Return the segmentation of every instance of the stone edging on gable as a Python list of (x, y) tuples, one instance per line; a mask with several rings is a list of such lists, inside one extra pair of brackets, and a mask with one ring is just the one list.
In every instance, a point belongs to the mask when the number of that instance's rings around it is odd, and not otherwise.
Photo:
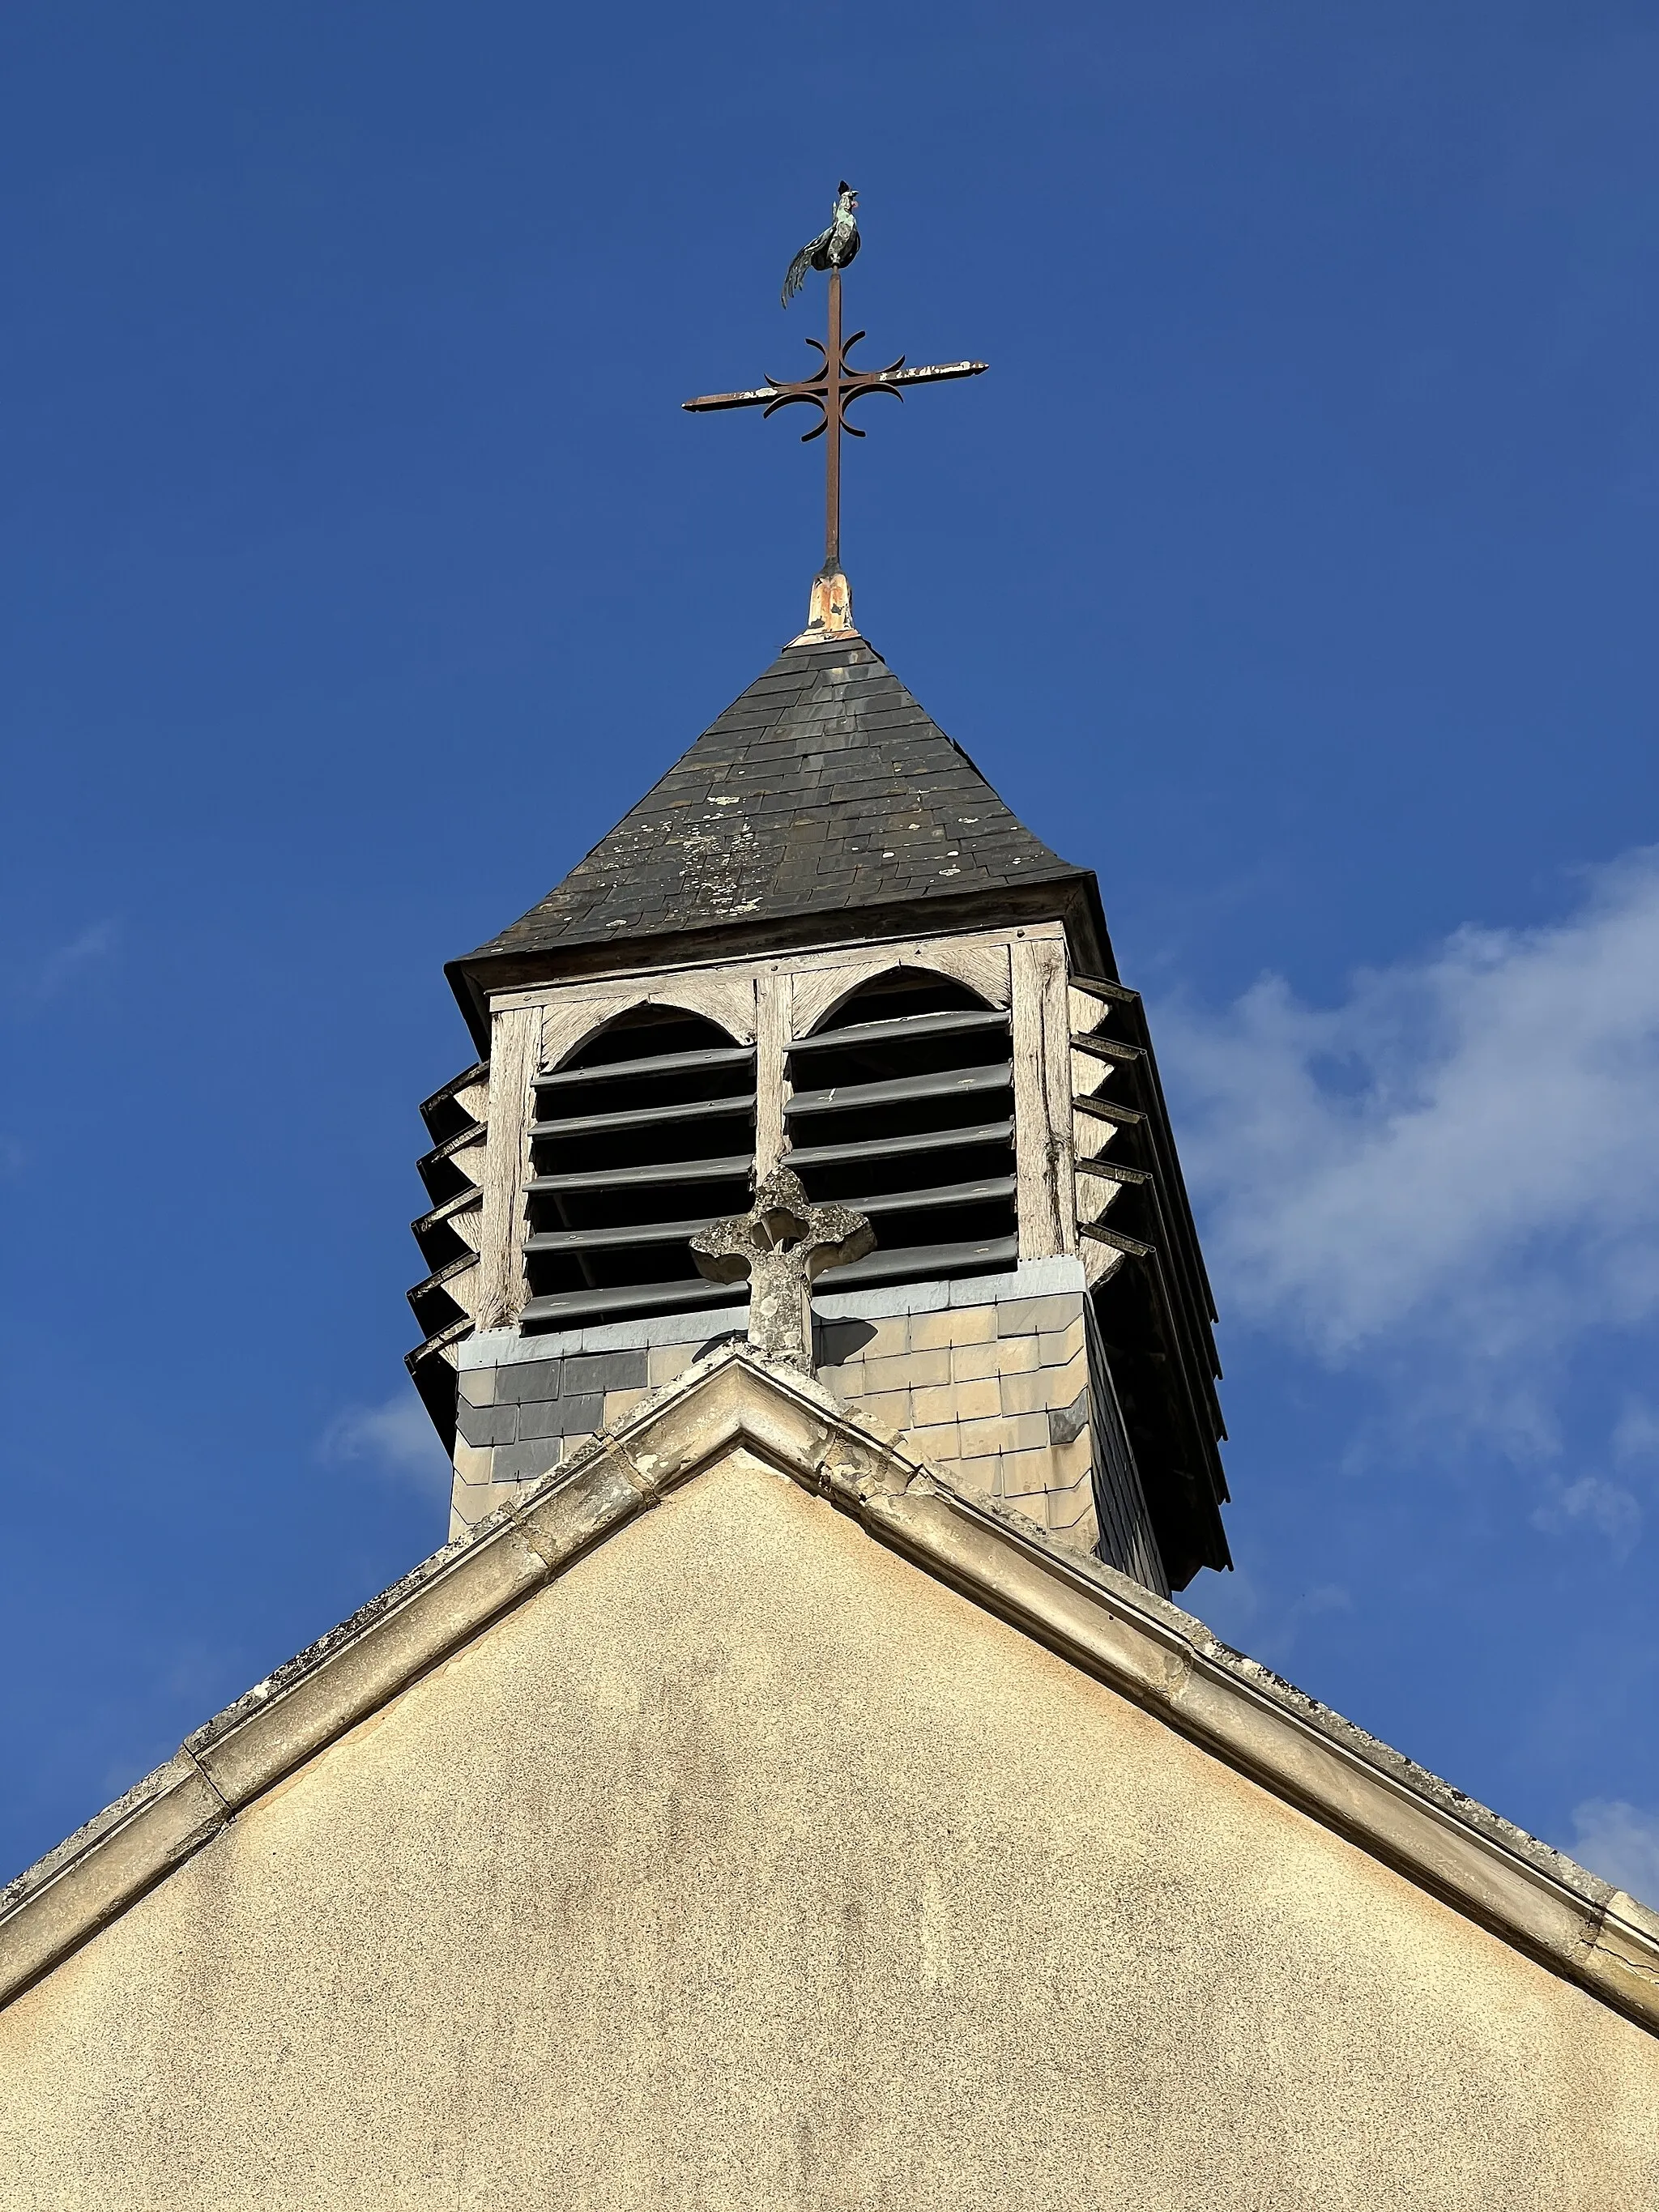
[(1498, 1936), (1649, 2029), (1659, 2033), (1659, 1916), (1501, 1819), (1217, 1639), (1197, 1620), (1108, 1566), (1059, 1551), (1016, 1513), (956, 1491), (878, 1431), (840, 1410), (815, 1382), (763, 1364), (746, 1348), (722, 1346), (546, 1479), (427, 1561), (198, 1730), (173, 1758), (0, 1891), (0, 2005), (27, 1987), (206, 1844), (242, 1809), (674, 1486), (738, 1445), (858, 1519), (871, 1536), (1037, 1640)]

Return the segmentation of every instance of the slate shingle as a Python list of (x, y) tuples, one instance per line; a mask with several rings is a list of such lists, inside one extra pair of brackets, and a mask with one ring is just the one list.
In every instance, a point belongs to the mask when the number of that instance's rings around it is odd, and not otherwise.
[(758, 921), (1079, 876), (1016, 819), (965, 755), (928, 716), (864, 640), (791, 647), (697, 739), (642, 799), (540, 903), (474, 955), (532, 952), (562, 945), (687, 930), (731, 921)]

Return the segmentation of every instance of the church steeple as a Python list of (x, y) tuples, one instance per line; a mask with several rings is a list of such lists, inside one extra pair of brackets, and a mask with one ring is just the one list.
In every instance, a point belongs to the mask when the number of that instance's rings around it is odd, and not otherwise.
[(698, 1273), (690, 1239), (747, 1206), (757, 1180), (787, 1164), (815, 1201), (850, 1205), (872, 1223), (876, 1249), (820, 1277), (813, 1298), (820, 1377), (943, 1468), (1163, 1589), (1226, 1560), (1211, 1305), (1139, 999), (1119, 981), (1093, 874), (1061, 859), (1023, 824), (862, 637), (793, 641), (539, 904), (449, 970), (483, 1057), (425, 1109), (438, 1142), (422, 1164), (435, 1204), (415, 1227), (434, 1271), (411, 1297), (428, 1336), (410, 1367), (456, 1458), (456, 1523), (469, 1523), (744, 1322), (744, 1285), (714, 1285)]
[(834, 1395), (901, 1435), (927, 1462), (1164, 1592), (1227, 1560), (1211, 1303), (1139, 999), (1119, 981), (1093, 873), (1062, 860), (1021, 823), (855, 629), (840, 555), (840, 440), (854, 401), (980, 373), (983, 362), (859, 370), (841, 333), (841, 276), (858, 235), (845, 185), (835, 223), (804, 255), (829, 276), (829, 335), (816, 376), (685, 403), (694, 410), (813, 406), (826, 452), (826, 553), (805, 629), (539, 904), (448, 970), (482, 1057), (423, 1108), (435, 1145), (421, 1164), (434, 1206), (414, 1226), (431, 1273), (410, 1297), (426, 1336), (410, 1368), (455, 1459), (454, 1523), (466, 1527), (744, 1322), (747, 1279), (707, 1280), (696, 1258), (765, 1237), (757, 1187), (790, 1191), (799, 1218), (859, 1219), (812, 1288), (811, 1361)]

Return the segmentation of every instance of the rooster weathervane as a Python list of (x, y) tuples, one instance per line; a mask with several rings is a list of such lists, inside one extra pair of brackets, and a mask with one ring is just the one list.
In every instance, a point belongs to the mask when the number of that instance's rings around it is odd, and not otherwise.
[[(682, 403), (687, 411), (713, 411), (761, 405), (768, 416), (790, 404), (805, 404), (817, 408), (820, 420), (803, 435), (803, 442), (826, 436), (825, 556), (822, 580), (840, 576), (841, 433), (860, 438), (866, 433), (847, 420), (847, 410), (856, 401), (879, 391), (902, 400), (906, 388), (975, 376), (988, 365), (974, 360), (906, 368), (903, 356), (879, 371), (860, 368), (847, 357), (866, 333), (861, 330), (842, 340), (842, 273), (860, 251), (856, 191), (842, 179), (828, 227), (793, 257), (785, 278), (781, 299), (785, 308), (804, 285), (810, 270), (828, 272), (828, 343), (809, 337), (806, 342), (821, 356), (821, 365), (812, 375), (793, 382), (769, 377), (762, 388), (703, 396)], [(821, 627), (819, 595), (814, 592), (815, 627)]]

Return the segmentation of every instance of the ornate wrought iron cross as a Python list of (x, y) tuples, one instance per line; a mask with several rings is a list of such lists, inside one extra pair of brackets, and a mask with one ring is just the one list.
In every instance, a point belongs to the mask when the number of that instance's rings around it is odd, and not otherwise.
[(806, 342), (822, 356), (822, 365), (814, 375), (793, 382), (769, 378), (763, 388), (697, 397), (682, 404), (686, 411), (713, 411), (761, 405), (768, 415), (790, 404), (808, 404), (818, 408), (820, 419), (801, 441), (806, 442), (826, 434), (826, 515), (824, 575), (840, 570), (841, 433), (860, 438), (866, 434), (845, 418), (852, 403), (880, 391), (902, 400), (905, 387), (972, 377), (984, 372), (988, 364), (976, 360), (906, 368), (902, 355), (886, 368), (868, 371), (850, 364), (847, 356), (866, 334), (860, 330), (842, 342), (841, 270), (832, 265), (830, 269), (828, 344), (810, 337)]

